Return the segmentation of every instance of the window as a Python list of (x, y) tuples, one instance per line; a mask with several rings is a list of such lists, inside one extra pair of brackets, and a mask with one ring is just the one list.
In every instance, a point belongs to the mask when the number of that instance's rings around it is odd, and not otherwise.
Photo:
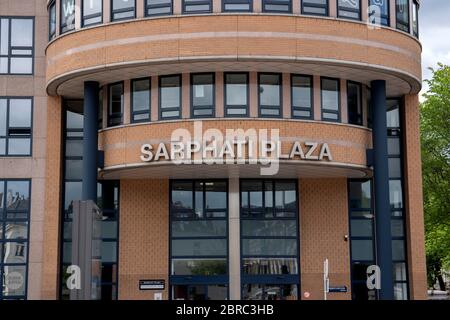
[(33, 73), (34, 40), (34, 18), (28, 18), (19, 17), (11, 18), (6, 18), (0, 17), (0, 74), (12, 74), (29, 75)]
[(243, 117), (248, 116), (249, 102), (249, 77), (248, 73), (225, 73), (224, 76), (225, 90), (224, 88), (225, 110), (225, 115), (231, 117)]
[(390, 5), (389, 0), (380, 1), (378, 0), (369, 0), (369, 22), (373, 24), (380, 25), (388, 26), (390, 25), (389, 10)]
[(350, 241), (351, 267), (352, 291), (352, 300), (375, 300), (377, 297), (376, 291), (368, 289), (366, 284), (367, 274), (366, 270), (371, 265), (375, 264), (375, 226), (372, 199), (372, 184), (371, 180), (349, 180), (348, 188), (349, 192), (348, 199), (349, 197)]
[(7, 299), (15, 299), (22, 300), (26, 298), (28, 259), (29, 235), (30, 199), (30, 180), (0, 180), (0, 300)]
[(419, 5), (417, 1), (415, 0), (413, 0), (412, 5), (412, 21), (413, 33), (415, 37), (419, 37), (419, 22), (418, 18), (419, 12)]
[(313, 116), (313, 80), (312, 76), (308, 76), (296, 75), (293, 74), (291, 77), (291, 88), (292, 110), (292, 118), (298, 118), (311, 119)]
[(82, 25), (84, 26), (88, 26), (102, 23), (103, 19), (103, 0), (82, 0)]
[(191, 117), (195, 118), (202, 117), (215, 117), (215, 73), (205, 73), (203, 74), (191, 74)]
[(282, 81), (281, 74), (269, 74), (262, 73), (258, 74), (259, 90), (259, 117), (281, 117), (282, 113), (281, 109), (282, 107)]
[(142, 79), (132, 80), (131, 83), (132, 92), (131, 95), (132, 119), (132, 123), (150, 121), (151, 95), (151, 87), (150, 78), (146, 78)]
[(396, 0), (396, 28), (400, 30), (409, 33), (410, 29), (409, 28), (409, 0)]
[(302, 14), (317, 15), (324, 16), (328, 16), (328, 0), (303, 0), (302, 3)]
[(184, 14), (197, 13), (211, 13), (212, 11), (212, 0), (183, 0), (183, 12)]
[(292, 1), (290, 0), (263, 0), (262, 7), (263, 5), (263, 12), (274, 12), (287, 13), (291, 13), (292, 11)]
[(181, 103), (182, 99), (181, 88), (181, 75), (174, 75), (170, 76), (161, 76), (159, 79), (159, 117), (161, 120), (168, 119), (176, 119), (181, 118)]
[(49, 40), (51, 40), (55, 38), (56, 34), (56, 1), (53, 1), (50, 5), (48, 9), (49, 21)]
[(135, 18), (135, 0), (110, 0), (112, 1), (111, 8), (111, 20), (114, 21), (122, 20), (126, 19)]
[(253, 1), (251, 0), (223, 0), (222, 3), (222, 11), (225, 12), (251, 12), (253, 9)]
[(362, 125), (362, 85), (359, 83), (348, 81), (347, 84), (347, 92), (348, 114), (348, 120), (350, 124), (358, 125)]
[(75, 0), (61, 0), (60, 5), (60, 33), (62, 34), (71, 31), (75, 29)]
[(357, 20), (361, 20), (361, 0), (338, 0), (338, 17), (341, 18), (352, 19)]
[(99, 130), (103, 128), (103, 107), (104, 109), (103, 102), (103, 89), (102, 87), (99, 91), (99, 99), (98, 116), (98, 128)]
[[(170, 208), (171, 258), (170, 282), (172, 286), (172, 298), (196, 299), (206, 299), (209, 295), (209, 299), (227, 299), (228, 273), (228, 188), (226, 180), (173, 180), (171, 184)], [(197, 292), (194, 296), (189, 296), (187, 287), (194, 287)], [(206, 286), (220, 290), (214, 296), (211, 291), (208, 295)]]
[(168, 15), (171, 15), (173, 11), (173, 1), (171, 0), (146, 0), (145, 5), (145, 12), (146, 16)]
[[(281, 298), (293, 300), (298, 298), (297, 286), (299, 281), (298, 252), (298, 219), (297, 188), (296, 181), (290, 180), (252, 180), (241, 180), (241, 259), (243, 294), (243, 299), (262, 300), (267, 300), (275, 297), (267, 296), (267, 292), (260, 294), (265, 289), (272, 288), (271, 292)], [(261, 288), (262, 284), (266, 284), (266, 288)], [(279, 291), (284, 289), (284, 293)]]
[(109, 89), (108, 122), (108, 126), (114, 126), (121, 125), (123, 122), (122, 116), (123, 116), (124, 97), (124, 93), (123, 82), (109, 85)]
[(31, 156), (32, 132), (32, 126), (33, 102), (32, 98), (0, 98), (0, 156)]
[(322, 120), (340, 122), (340, 79), (325, 78), (321, 78), (321, 91), (322, 113)]

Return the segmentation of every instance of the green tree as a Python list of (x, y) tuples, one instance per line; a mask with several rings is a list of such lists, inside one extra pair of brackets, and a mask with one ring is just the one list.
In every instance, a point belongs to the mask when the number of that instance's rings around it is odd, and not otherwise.
[(429, 286), (438, 281), (443, 291), (445, 288), (441, 271), (450, 269), (450, 174), (450, 66), (439, 64), (437, 69), (432, 69), (433, 76), (431, 80), (427, 80), (429, 91), (424, 95), (425, 101), (421, 106), (421, 135), (423, 170), (424, 206), (426, 241), (427, 267)]

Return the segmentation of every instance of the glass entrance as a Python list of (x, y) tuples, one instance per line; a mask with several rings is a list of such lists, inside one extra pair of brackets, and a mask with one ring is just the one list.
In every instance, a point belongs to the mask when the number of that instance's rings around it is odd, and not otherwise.
[(171, 288), (173, 289), (172, 296), (174, 300), (226, 300), (228, 295), (228, 287), (225, 285), (175, 285)]

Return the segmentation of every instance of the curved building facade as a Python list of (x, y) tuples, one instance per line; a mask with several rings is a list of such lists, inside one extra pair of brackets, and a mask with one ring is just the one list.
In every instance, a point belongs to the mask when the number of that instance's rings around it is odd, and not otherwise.
[[(0, 114), (5, 120), (5, 137), (0, 129), (0, 193), (4, 230), (18, 228), (22, 237), (0, 237), (0, 245), (7, 249), (0, 263), (5, 288), (0, 298), (65, 299), (71, 295), (66, 283), (79, 246), (74, 230), (79, 200), (95, 201), (103, 214), (99, 239), (99, 295), (104, 299), (206, 299), (291, 300), (324, 298), (324, 263), (327, 259), (331, 289), (327, 299), (426, 299), (426, 280), (422, 200), (418, 94), (421, 88), (421, 45), (418, 39), (418, 0), (41, 0), (32, 5), (23, 0), (0, 5), (0, 32), (5, 50), (0, 45)], [(27, 252), (18, 264), (8, 262), (7, 253), (21, 244)], [(381, 273), (381, 280), (368, 287), (366, 278)], [(22, 276), (22, 292), (14, 286), (17, 275)], [(14, 209), (13, 203), (22, 203), (22, 209)]]

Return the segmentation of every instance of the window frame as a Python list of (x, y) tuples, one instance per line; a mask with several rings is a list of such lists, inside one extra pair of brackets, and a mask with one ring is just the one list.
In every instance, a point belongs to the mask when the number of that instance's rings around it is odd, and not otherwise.
[[(224, 117), (234, 118), (238, 118), (241, 117), (245, 118), (249, 117), (250, 101), (250, 73), (248, 72), (224, 72), (223, 80), (224, 90)], [(246, 79), (246, 95), (247, 105), (228, 105), (227, 102), (227, 75), (234, 75), (232, 74), (239, 75), (245, 75)], [(235, 109), (239, 110), (245, 108), (246, 113), (244, 114), (228, 114), (228, 109)]]
[[(222, 0), (222, 12), (232, 12), (236, 13), (237, 12), (253, 12), (253, 0)], [(234, 10), (226, 9), (227, 4), (228, 5), (232, 5), (234, 4), (247, 4), (249, 5), (249, 9), (247, 10)]]
[(59, 0), (60, 8), (59, 13), (60, 17), (59, 22), (59, 27), (60, 35), (75, 31), (76, 27), (76, 7), (75, 0), (73, 0), (74, 2), (74, 17), (73, 28), (63, 31), (65, 27), (66, 28), (67, 28), (67, 24), (63, 24), (63, 18), (62, 20), (63, 14), (63, 8), (62, 1), (65, 1), (63, 0)]
[[(306, 15), (319, 16), (326, 17), (330, 15), (330, 5), (329, 0), (326, 0), (326, 4), (325, 6), (314, 3), (307, 2), (309, 1), (307, 0), (302, 0), (301, 3), (301, 13), (302, 15)], [(325, 8), (325, 14), (315, 13), (305, 12), (305, 8), (308, 8), (306, 7), (319, 8)]]
[[(416, 1), (418, 0), (412, 0), (412, 9), (413, 11), (411, 12), (412, 16), (412, 27), (413, 35), (417, 38), (419, 38), (420, 31), (419, 26), (420, 28), (419, 19), (419, 14), (420, 4)], [(416, 21), (414, 21), (414, 13), (416, 17)]]
[[(57, 24), (57, 15), (56, 0), (52, 0), (49, 4), (47, 9), (48, 15), (48, 27), (49, 37), (49, 41), (51, 41), (56, 38), (57, 34), (58, 27)], [(54, 8), (55, 20), (55, 30), (53, 34), (51, 32), (51, 13), (52, 7)]]
[[(101, 9), (100, 14), (93, 14), (86, 16), (84, 16), (84, 0), (81, 0), (81, 26), (82, 28), (87, 27), (103, 24), (103, 19), (104, 5), (103, 0), (100, 0), (101, 4)], [(85, 20), (89, 19), (98, 18), (96, 17), (100, 17), (100, 21), (98, 22), (86, 24)]]
[[(395, 13), (396, 23), (395, 28), (400, 31), (408, 33), (412, 32), (411, 31), (411, 15), (410, 4), (410, 0), (403, 0), (407, 2), (407, 18), (406, 24), (402, 21), (399, 20), (398, 4), (398, 1), (403, 1), (401, 0), (395, 0), (396, 15)], [(405, 29), (402, 29), (402, 27), (405, 27)]]
[[(215, 72), (202, 72), (200, 73), (190, 73), (190, 114), (191, 118), (215, 118), (216, 116), (216, 80), (216, 76)], [(200, 75), (211, 75), (212, 77), (212, 87), (213, 85), (212, 94), (212, 105), (208, 106), (194, 106), (194, 95), (193, 97), (194, 90), (194, 86), (193, 81), (194, 77)], [(195, 113), (196, 110), (208, 110), (206, 109), (211, 109), (211, 115), (202, 115), (196, 116)]]
[[(257, 86), (258, 90), (257, 89), (258, 99), (258, 117), (261, 118), (282, 118), (283, 116), (283, 74), (281, 73), (263, 72), (258, 72), (257, 76), (258, 80)], [(274, 75), (278, 76), (279, 80), (279, 92), (280, 102), (278, 107), (274, 106), (270, 106), (262, 105), (261, 102), (261, 76), (263, 75)], [(276, 110), (280, 110), (278, 115), (263, 115), (261, 111), (264, 109)]]
[[(158, 120), (160, 121), (171, 120), (175, 120), (182, 119), (183, 103), (182, 105), (183, 97), (183, 81), (182, 74), (173, 74), (171, 75), (166, 75), (158, 76)], [(163, 78), (169, 78), (172, 77), (178, 77), (179, 81), (179, 107), (164, 108), (164, 112), (171, 111), (179, 111), (179, 115), (175, 117), (162, 117), (163, 112), (162, 105), (162, 94), (161, 96), (162, 88), (161, 83)]]
[[(190, 0), (182, 0), (182, 14), (185, 15), (201, 14), (205, 14), (212, 13), (213, 11), (213, 1), (211, 0), (199, 0), (199, 2), (194, 4), (186, 3), (186, 2)], [(210, 10), (187, 11), (189, 10), (186, 9), (190, 6), (198, 6), (200, 5), (209, 5)]]
[[(381, 14), (380, 17), (380, 24), (381, 26), (390, 27), (391, 21), (390, 12), (391, 10), (390, 5), (390, 1), (396, 1), (394, 0), (384, 0), (386, 1), (387, 11), (386, 16), (385, 14)], [(370, 8), (371, 5), (372, 5), (376, 6), (381, 7), (375, 4), (372, 4), (372, 1), (375, 1), (373, 0), (368, 0), (368, 7)], [(369, 23), (370, 21), (370, 12), (369, 14)], [(387, 23), (383, 23), (383, 20), (387, 21), (385, 22)]]
[[(8, 64), (7, 73), (1, 73), (0, 71), (0, 76), (6, 75), (23, 76), (30, 76), (34, 75), (35, 63), (36, 32), (36, 28), (35, 17), (31, 16), (0, 16), (0, 39), (1, 37), (1, 20), (5, 18), (8, 22), (8, 36), (7, 47), (8, 53), (5, 55), (0, 53), (0, 58), (6, 58)], [(16, 47), (11, 45), (12, 39), (12, 20), (32, 20), (32, 47)], [(11, 72), (11, 60), (14, 58), (27, 58), (31, 59), (31, 69), (29, 73), (23, 73)], [(13, 50), (30, 50), (31, 54), (26, 55), (22, 55), (12, 54)]]
[[(347, 84), (346, 82), (347, 88), (347, 113), (348, 123), (353, 125), (362, 126), (363, 124), (364, 115), (363, 104), (363, 85), (362, 83), (350, 80), (347, 80)], [(349, 100), (348, 98), (349, 94), (349, 85), (355, 85), (359, 87), (359, 97), (360, 95), (359, 103), (361, 112), (358, 116), (358, 120), (357, 123), (352, 123), (350, 119), (350, 115)]]
[[(149, 4), (148, 1), (150, 0), (144, 0), (144, 16), (147, 17), (151, 17), (164, 16), (173, 15), (173, 0), (170, 0), (170, 5), (160, 4)], [(171, 12), (166, 13), (148, 14), (149, 10), (154, 9), (162, 8), (166, 8), (169, 7)]]
[[(262, 12), (265, 13), (271, 13), (288, 14), (292, 14), (292, 9), (293, 5), (292, 4), (292, 0), (278, 0), (280, 1), (274, 0), (262, 0), (261, 6), (262, 8)], [(287, 11), (279, 10), (268, 10), (266, 7), (266, 5), (288, 5), (288, 9)]]
[[(34, 125), (33, 127), (34, 113), (34, 97), (30, 96), (0, 96), (0, 100), (6, 100), (6, 136), (1, 136), (1, 139), (5, 139), (5, 155), (0, 155), (0, 158), (27, 158), (33, 156), (33, 133)], [(23, 137), (19, 137), (19, 139), (30, 139), (30, 150), (29, 154), (25, 154), (9, 155), (9, 139), (15, 139), (15, 136), (11, 137), (9, 134), (10, 125), (9, 124), (10, 116), (9, 118), (10, 112), (10, 100), (30, 100), (31, 104), (30, 125), (30, 134)]]
[[(359, 3), (359, 10), (343, 7), (339, 5), (339, 0), (336, 1), (337, 11), (337, 17), (341, 19), (346, 19), (356, 21), (361, 21), (362, 19), (362, 0), (357, 0)], [(342, 11), (347, 12), (356, 13), (358, 14), (358, 18), (349, 17), (341, 15), (340, 12)]]
[[(28, 208), (25, 210), (20, 210), (17, 212), (26, 212), (26, 218), (7, 219), (7, 214), (8, 210), (6, 204), (6, 196), (3, 197), (3, 208), (0, 212), (1, 217), (0, 220), (0, 225), (3, 235), (6, 235), (5, 230), (7, 222), (23, 222), (27, 223), (27, 238), (25, 239), (20, 238), (16, 239), (12, 239), (0, 238), (0, 288), (3, 288), (4, 267), (25, 267), (24, 284), (24, 295), (6, 296), (3, 295), (3, 290), (0, 290), (0, 300), (4, 299), (7, 300), (20, 300), (22, 299), (27, 300), (28, 294), (28, 278), (29, 272), (30, 250), (30, 232), (31, 210), (32, 188), (32, 179), (14, 178), (10, 179), (6, 178), (7, 179), (0, 179), (0, 184), (3, 184), (4, 194), (7, 189), (8, 182), (28, 182), (28, 191), (29, 199)], [(26, 245), (26, 258), (24, 263), (4, 263), (3, 250), (2, 250), (5, 243), (21, 243)], [(18, 211), (12, 210), (14, 212)]]
[[(108, 84), (107, 111), (107, 128), (120, 126), (123, 125), (124, 119), (123, 119), (125, 103), (125, 90), (124, 81), (121, 81), (117, 82)], [(120, 123), (118, 124), (113, 124), (110, 120), (119, 118), (118, 113), (112, 114), (110, 111), (112, 101), (111, 96), (111, 89), (114, 85), (115, 86), (120, 84), (122, 87), (122, 95), (121, 104)]]
[[(290, 76), (290, 83), (291, 89), (290, 87), (291, 103), (291, 117), (294, 119), (299, 119), (312, 120), (314, 117), (314, 76), (310, 75), (298, 74), (291, 73)], [(294, 96), (293, 92), (294, 92), (293, 80), (295, 77), (299, 77), (306, 78), (310, 79), (310, 91), (311, 107), (309, 108), (294, 106)], [(306, 111), (310, 112), (310, 116), (309, 117), (297, 116), (294, 115), (294, 111)]]
[[(339, 78), (325, 77), (320, 77), (320, 82), (321, 104), (321, 121), (332, 122), (337, 123), (341, 123), (342, 119), (341, 114), (341, 92), (342, 90), (340, 80)], [(323, 80), (331, 80), (336, 81), (338, 85), (337, 87), (338, 105), (338, 109), (337, 111), (329, 109), (324, 109), (323, 102)], [(330, 113), (337, 114), (337, 117), (338, 116), (336, 120), (332, 119), (324, 118), (324, 113)]]
[[(130, 8), (132, 7), (121, 9), (114, 9), (114, 4), (113, 6), (114, 0), (110, 0), (110, 21), (113, 22), (129, 20), (136, 19), (136, 0), (132, 0), (133, 2), (133, 7), (132, 11)], [(115, 13), (116, 14), (125, 13), (127, 12), (133, 12), (133, 16), (120, 18), (114, 18)]]
[[(142, 78), (130, 79), (130, 114), (131, 116), (130, 123), (136, 123), (149, 122), (151, 121), (152, 99), (152, 88), (151, 77), (146, 77)], [(136, 111), (134, 109), (134, 92), (133, 84), (136, 82), (144, 81), (147, 80), (149, 85), (149, 99), (148, 110), (144, 110)], [(135, 115), (139, 115), (146, 114), (148, 113), (148, 119), (136, 120), (134, 119)]]

